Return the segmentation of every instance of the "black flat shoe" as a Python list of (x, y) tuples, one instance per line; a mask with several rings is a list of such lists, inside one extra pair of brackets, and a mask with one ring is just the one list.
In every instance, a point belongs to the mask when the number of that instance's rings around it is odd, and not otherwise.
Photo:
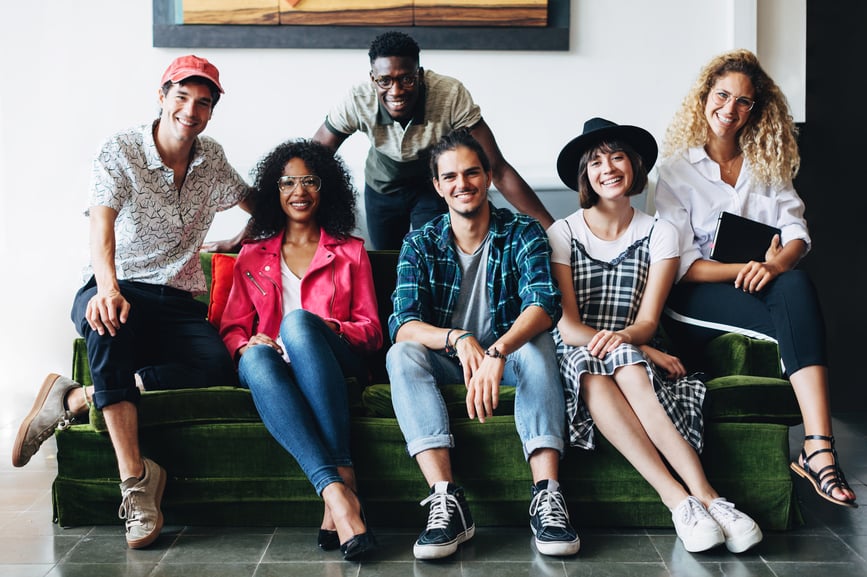
[(338, 534), (336, 530), (319, 529), (317, 543), (319, 548), (325, 551), (331, 551), (340, 548), (340, 544)]
[(376, 542), (375, 538), (371, 532), (367, 532), (360, 534), (354, 536), (344, 543), (339, 546), (345, 560), (350, 561), (358, 560), (366, 554), (376, 548)]

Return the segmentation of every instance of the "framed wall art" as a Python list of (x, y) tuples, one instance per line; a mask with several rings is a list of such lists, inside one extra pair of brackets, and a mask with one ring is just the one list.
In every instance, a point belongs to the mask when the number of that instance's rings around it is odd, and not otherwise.
[(445, 2), (433, 0), (153, 0), (153, 43), (154, 47), (221, 48), (367, 48), (372, 37), (387, 29), (400, 29), (412, 35), (425, 49), (526, 50), (566, 51), (569, 47), (570, 0), (452, 0)]

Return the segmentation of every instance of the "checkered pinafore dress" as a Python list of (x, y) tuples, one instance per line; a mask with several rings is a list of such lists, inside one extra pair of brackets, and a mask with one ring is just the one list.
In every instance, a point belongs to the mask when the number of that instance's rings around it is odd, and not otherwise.
[[(655, 367), (639, 348), (629, 344), (623, 344), (601, 359), (590, 354), (585, 346), (577, 347), (564, 344), (556, 328), (554, 334), (565, 392), (570, 445), (592, 450), (595, 446), (593, 421), (580, 395), (580, 378), (585, 373), (612, 376), (618, 367), (636, 364), (643, 364), (654, 387), (657, 397), (681, 435), (700, 453), (703, 441), (703, 419), (701, 410), (706, 390), (704, 383), (695, 374), (675, 381), (667, 379), (664, 372)], [(650, 266), (650, 231), (647, 236), (635, 242), (611, 262), (599, 261), (588, 255), (584, 246), (573, 236), (570, 226), (572, 278), (578, 306), (584, 323), (600, 330), (620, 330), (634, 322), (645, 287)]]

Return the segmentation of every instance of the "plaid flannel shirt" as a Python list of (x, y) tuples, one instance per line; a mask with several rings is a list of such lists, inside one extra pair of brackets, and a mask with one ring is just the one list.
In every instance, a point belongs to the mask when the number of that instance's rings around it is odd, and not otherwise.
[[(506, 333), (523, 310), (530, 306), (539, 306), (552, 318), (552, 326), (556, 325), (561, 313), (560, 292), (553, 280), (550, 262), (550, 248), (545, 231), (535, 219), (490, 205), (491, 211), (489, 260), (487, 264), (487, 289), (491, 308), (492, 330), (497, 338)], [(461, 272), (452, 239), (449, 214), (445, 214), (430, 221), (420, 229), (410, 232), (404, 239), (397, 268), (397, 284), (392, 296), (393, 312), (389, 318), (389, 332), (393, 342), (399, 328), (406, 322), (417, 320), (439, 327), (449, 327), (461, 284)]]

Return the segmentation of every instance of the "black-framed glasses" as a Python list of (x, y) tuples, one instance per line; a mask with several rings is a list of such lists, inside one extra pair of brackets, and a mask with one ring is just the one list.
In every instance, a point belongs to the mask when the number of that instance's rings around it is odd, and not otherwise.
[(372, 70), (370, 73), (371, 78), (381, 89), (390, 89), (396, 81), (402, 89), (409, 89), (414, 87), (418, 83), (420, 75), (420, 70), (418, 69), (412, 73), (395, 77), (385, 76), (375, 76)]
[(278, 187), (281, 192), (286, 193), (292, 193), (297, 187), (299, 183), (306, 192), (319, 192), (322, 182), (320, 177), (316, 175), (303, 175), (297, 176), (283, 175), (278, 181)]
[(713, 90), (711, 94), (716, 105), (721, 106), (725, 106), (734, 97), (736, 108), (742, 112), (747, 112), (752, 110), (755, 105), (755, 100), (743, 96), (739, 97), (735, 97), (726, 91), (722, 90)]

